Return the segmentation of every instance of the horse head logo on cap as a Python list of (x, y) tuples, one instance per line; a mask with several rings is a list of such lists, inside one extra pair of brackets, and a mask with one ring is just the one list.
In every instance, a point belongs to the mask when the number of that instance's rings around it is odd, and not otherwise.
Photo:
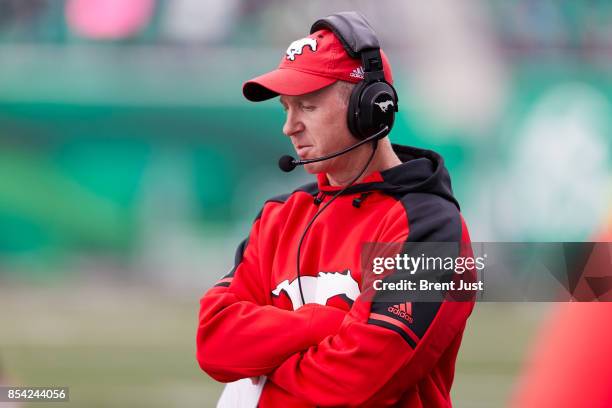
[(317, 48), (317, 44), (316, 39), (307, 37), (294, 41), (290, 44), (286, 51), (287, 59), (294, 61), (296, 55), (302, 55), (304, 46), (309, 46), (313, 53)]

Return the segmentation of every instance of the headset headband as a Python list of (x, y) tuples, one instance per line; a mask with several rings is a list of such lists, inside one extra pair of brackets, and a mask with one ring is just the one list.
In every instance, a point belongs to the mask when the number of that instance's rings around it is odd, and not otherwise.
[(376, 33), (367, 20), (362, 14), (354, 11), (346, 11), (337, 13), (318, 20), (313, 24), (310, 30), (310, 34), (322, 29), (328, 29), (332, 31), (340, 41), (348, 54), (353, 58), (357, 58), (361, 57), (366, 82), (377, 81), (384, 80), (384, 75), (379, 42)]

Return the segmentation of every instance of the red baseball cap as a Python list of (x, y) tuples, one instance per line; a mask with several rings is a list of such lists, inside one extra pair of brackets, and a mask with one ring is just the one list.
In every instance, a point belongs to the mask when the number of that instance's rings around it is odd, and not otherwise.
[[(315, 32), (307, 37), (295, 41), (290, 44), (277, 69), (252, 79), (243, 84), (243, 94), (250, 101), (263, 101), (281, 95), (300, 95), (316, 91), (330, 85), (339, 80), (355, 83), (360, 82), (364, 77), (361, 59), (357, 58), (351, 58), (342, 45), (339, 39), (330, 31), (323, 29)], [(383, 51), (381, 51), (385, 80), (392, 85), (392, 74), (389, 62)]]

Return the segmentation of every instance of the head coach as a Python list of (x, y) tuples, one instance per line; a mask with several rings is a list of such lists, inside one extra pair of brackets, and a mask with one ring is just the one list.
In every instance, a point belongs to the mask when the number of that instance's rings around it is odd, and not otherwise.
[(440, 156), (432, 151), (391, 144), (388, 138), (399, 102), (392, 84), (391, 67), (365, 17), (355, 12), (341, 12), (314, 22), (309, 35), (290, 44), (277, 69), (244, 83), (243, 96), (254, 102), (278, 97), (287, 116), (282, 131), (291, 141), (298, 157), (283, 156), (278, 165), (287, 172), (302, 164), (309, 173), (316, 174), (317, 181), (265, 202), (247, 238), (237, 248), (233, 269), (202, 296), (197, 335), (197, 358), (201, 368), (217, 381), (228, 382), (218, 406), (285, 407), (342, 406), (449, 407), (456, 358), (466, 322), (473, 308), (473, 302), (377, 302), (363, 295), (360, 253), (363, 243), (449, 242), (470, 243), (467, 228), (452, 193), (449, 175)]

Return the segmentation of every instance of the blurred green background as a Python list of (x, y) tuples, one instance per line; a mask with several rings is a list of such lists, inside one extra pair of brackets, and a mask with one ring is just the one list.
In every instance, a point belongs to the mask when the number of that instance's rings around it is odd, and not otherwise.
[[(391, 141), (438, 150), (445, 158), (474, 241), (583, 241), (604, 230), (612, 210), (612, 122), (612, 4), (605, 1), (435, 1), (417, 5), (399, 1), (313, 1), (303, 3), (274, 0), (132, 0), (0, 0), (0, 382), (28, 385), (69, 385), (74, 406), (213, 406), (221, 388), (198, 369), (194, 354), (199, 296), (232, 265), (233, 253), (265, 199), (310, 180), (306, 173), (282, 174), (275, 165), (279, 156), (292, 151), (281, 131), (283, 113), (277, 100), (253, 105), (241, 98), (242, 82), (275, 67), (289, 42), (304, 36), (313, 20), (337, 10), (362, 10), (377, 30), (392, 65), (401, 109)], [(470, 321), (458, 364), (453, 396), (457, 407), (504, 406), (515, 382), (529, 344), (549, 305), (479, 305)]]

